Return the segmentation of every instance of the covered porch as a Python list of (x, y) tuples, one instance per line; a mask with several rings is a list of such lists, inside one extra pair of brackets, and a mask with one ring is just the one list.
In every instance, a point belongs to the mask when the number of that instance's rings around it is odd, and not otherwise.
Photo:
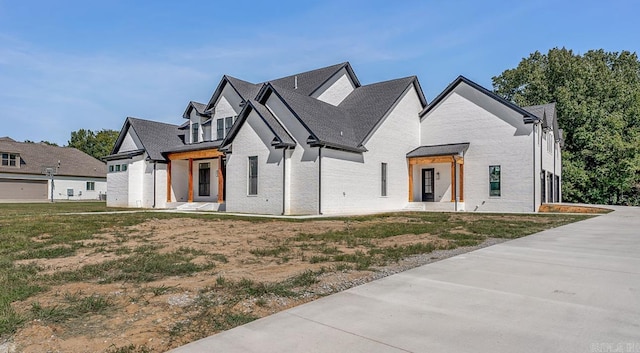
[(438, 211), (464, 211), (464, 154), (468, 148), (468, 143), (426, 146), (421, 146), (407, 154), (408, 172), (408, 198), (409, 204), (408, 209), (413, 210)]
[(224, 203), (225, 198), (224, 163), (224, 154), (216, 148), (205, 149), (190, 151), (180, 151), (170, 152), (166, 154), (168, 160), (167, 171), (167, 204), (195, 203), (215, 203), (220, 204)]

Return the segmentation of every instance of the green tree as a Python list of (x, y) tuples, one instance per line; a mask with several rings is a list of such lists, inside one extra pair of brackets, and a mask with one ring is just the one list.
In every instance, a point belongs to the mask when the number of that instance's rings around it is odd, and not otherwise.
[(71, 132), (71, 137), (67, 144), (70, 147), (74, 147), (98, 159), (99, 159), (110, 154), (114, 146), (119, 134), (117, 131), (105, 129), (99, 131), (95, 133), (91, 130), (79, 129), (79, 130)]
[(564, 130), (565, 144), (563, 150), (563, 197), (565, 201), (612, 204), (640, 204), (640, 62), (636, 54), (628, 51), (616, 52), (606, 52), (602, 50), (591, 50), (582, 55), (576, 54), (565, 48), (553, 48), (546, 55), (536, 51), (522, 60), (516, 68), (507, 70), (493, 78), (493, 88), (496, 93), (517, 104), (523, 106), (556, 102), (560, 127)]

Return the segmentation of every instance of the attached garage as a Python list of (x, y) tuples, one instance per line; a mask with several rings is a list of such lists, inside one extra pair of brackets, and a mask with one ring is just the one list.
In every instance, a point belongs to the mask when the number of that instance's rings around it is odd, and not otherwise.
[(47, 180), (27, 180), (5, 179), (0, 179), (0, 199), (11, 200), (47, 200), (48, 184)]

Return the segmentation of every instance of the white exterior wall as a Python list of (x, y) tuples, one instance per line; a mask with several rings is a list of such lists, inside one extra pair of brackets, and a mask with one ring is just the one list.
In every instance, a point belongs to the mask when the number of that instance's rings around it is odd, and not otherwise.
[[(99, 200), (101, 195), (107, 193), (107, 182), (105, 178), (76, 177), (70, 176), (55, 176), (54, 181), (54, 200)], [(95, 186), (94, 190), (87, 190), (86, 185), (87, 182), (94, 182)], [(67, 189), (73, 189), (73, 196), (67, 196)], [(51, 196), (51, 183), (49, 180), (48, 185), (48, 195)]]
[[(421, 145), (432, 145), (469, 142), (470, 146), (464, 157), (464, 196), (466, 211), (529, 212), (534, 211), (533, 168), (533, 143), (531, 131), (531, 125), (515, 127), (492, 113), (460, 95), (455, 90), (421, 120)], [(501, 165), (501, 197), (489, 197), (489, 165)], [(486, 96), (475, 99), (491, 99)], [(535, 193), (539, 194), (539, 187), (536, 187)], [(520, 135), (516, 135), (516, 130), (520, 131)]]
[(128, 202), (129, 207), (133, 207), (140, 208), (144, 207), (143, 201), (144, 197), (145, 181), (145, 168), (146, 162), (144, 158), (146, 154), (137, 156), (129, 160), (129, 164), (126, 172), (128, 176), (129, 187)]
[[(561, 156), (559, 144), (555, 142), (553, 131), (548, 131), (546, 135), (543, 133), (538, 136), (542, 141), (538, 146), (536, 153), (538, 158), (542, 157), (542, 168), (545, 172), (545, 178), (550, 175), (561, 176)], [(546, 200), (542, 200), (542, 202), (553, 202), (553, 195), (549, 195), (549, 187), (546, 183), (550, 180), (545, 179), (546, 194), (545, 192)], [(555, 166), (554, 163), (554, 158), (555, 160)]]
[[(413, 84), (405, 93), (394, 108), (390, 111), (372, 136), (364, 145), (369, 151), (361, 154), (322, 149), (322, 213), (350, 213), (371, 212), (403, 209), (408, 204), (408, 166), (405, 154), (419, 146), (419, 113), (422, 107)], [(381, 163), (387, 163), (387, 196), (381, 196)]]
[(343, 68), (333, 76), (312, 94), (311, 96), (327, 103), (337, 106), (355, 89), (355, 85), (351, 80), (346, 69)]
[[(283, 150), (274, 148), (270, 144), (274, 136), (268, 128), (255, 112), (251, 112), (233, 140), (233, 153), (227, 156), (226, 210), (230, 212), (236, 212), (266, 214), (281, 214), (283, 210), (283, 169), (282, 162)], [(258, 162), (258, 182), (257, 195), (248, 195), (248, 160), (249, 156), (257, 156)]]
[(171, 202), (188, 202), (188, 160), (175, 160), (171, 162)]
[(142, 145), (139, 139), (135, 133), (129, 128), (117, 153), (120, 153), (130, 151), (134, 151), (142, 148)]
[[(128, 198), (129, 188), (128, 171), (121, 172), (107, 172), (107, 207), (129, 207)], [(127, 159), (125, 160), (116, 160), (107, 162), (107, 166), (127, 164), (131, 161)]]
[(311, 147), (306, 143), (309, 133), (288, 109), (274, 94), (267, 100), (266, 105), (287, 130), (297, 143), (296, 147), (291, 152), (291, 157), (287, 162), (289, 175), (287, 177), (289, 188), (286, 192), (290, 193), (288, 214), (317, 214), (319, 211), (319, 188), (318, 147)]

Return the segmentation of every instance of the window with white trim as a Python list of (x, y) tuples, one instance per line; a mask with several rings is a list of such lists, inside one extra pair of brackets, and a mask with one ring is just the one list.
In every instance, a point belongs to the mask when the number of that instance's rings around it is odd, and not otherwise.
[(258, 195), (258, 156), (251, 156), (247, 158), (249, 163), (248, 168), (248, 195)]
[(192, 123), (192, 143), (196, 143), (199, 142), (199, 124), (197, 123)]
[(226, 117), (225, 120), (225, 134), (224, 132), (225, 137), (227, 136), (233, 124), (233, 117)]
[(1, 166), (8, 167), (19, 167), (20, 163), (19, 162), (20, 159), (18, 154), (14, 153), (2, 153), (1, 157)]
[(94, 191), (95, 189), (95, 182), (89, 181), (87, 181), (86, 184), (86, 190), (89, 191)]

